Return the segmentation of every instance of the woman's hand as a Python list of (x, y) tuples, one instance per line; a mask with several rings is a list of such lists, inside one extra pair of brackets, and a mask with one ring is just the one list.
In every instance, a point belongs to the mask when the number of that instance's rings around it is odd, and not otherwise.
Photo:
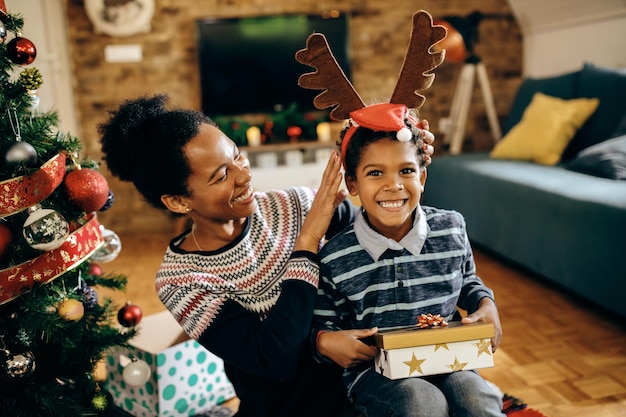
[(317, 339), (317, 346), (319, 353), (333, 361), (343, 368), (349, 368), (374, 358), (378, 349), (374, 346), (367, 345), (361, 340), (373, 335), (377, 332), (377, 328), (365, 329), (345, 330), (321, 332)]
[(495, 302), (491, 298), (485, 297), (480, 300), (479, 307), (475, 312), (462, 319), (462, 323), (466, 324), (478, 322), (489, 323), (493, 323), (495, 330), (495, 336), (491, 340), (492, 352), (496, 351), (502, 337), (502, 330), (498, 312)]
[(417, 123), (417, 127), (422, 130), (422, 135), (424, 143), (423, 148), (425, 152), (425, 156), (424, 161), (426, 167), (432, 162), (432, 156), (434, 152), (434, 147), (433, 145), (435, 138), (434, 134), (429, 130), (429, 123), (426, 119), (422, 119)]
[(341, 160), (339, 154), (334, 150), (330, 157), (324, 172), (319, 189), (318, 189), (310, 210), (304, 222), (300, 233), (296, 241), (295, 250), (305, 250), (317, 253), (318, 251), (320, 242), (324, 236), (328, 228), (337, 204), (345, 198), (345, 193), (338, 189), (342, 181), (342, 176), (340, 171), (341, 165)]

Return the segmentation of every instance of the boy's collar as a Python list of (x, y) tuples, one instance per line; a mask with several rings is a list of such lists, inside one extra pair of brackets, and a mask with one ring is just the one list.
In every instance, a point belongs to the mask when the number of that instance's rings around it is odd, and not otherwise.
[(370, 226), (366, 218), (366, 214), (363, 210), (359, 211), (354, 223), (354, 229), (356, 237), (360, 244), (376, 262), (387, 249), (396, 250), (400, 250), (405, 249), (415, 256), (419, 256), (425, 242), (428, 231), (428, 227), (425, 214), (420, 205), (416, 209), (412, 228), (404, 238), (399, 242), (381, 235)]

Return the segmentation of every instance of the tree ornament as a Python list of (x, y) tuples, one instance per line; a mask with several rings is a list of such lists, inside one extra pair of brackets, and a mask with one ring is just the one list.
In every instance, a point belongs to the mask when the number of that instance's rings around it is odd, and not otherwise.
[(29, 208), (29, 215), (22, 229), (23, 235), (27, 242), (32, 248), (40, 250), (49, 251), (60, 247), (65, 241), (69, 234), (69, 224), (61, 214), (54, 210), (50, 209), (44, 209), (38, 204)]
[(142, 311), (140, 307), (129, 302), (127, 302), (125, 306), (120, 309), (117, 316), (119, 323), (126, 327), (132, 327), (137, 325), (141, 321), (142, 315)]
[(29, 65), (35, 60), (37, 53), (35, 45), (28, 39), (18, 35), (7, 43), (6, 50), (7, 57), (14, 63), (18, 65)]
[(31, 144), (22, 141), (18, 141), (9, 148), (5, 155), (5, 161), (10, 165), (15, 166), (21, 164), (29, 166), (34, 166), (37, 161), (37, 153), (35, 149)]
[(0, 222), (0, 259), (2, 259), (8, 247), (12, 240), (12, 233), (8, 226), (4, 222)]
[(92, 398), (91, 404), (95, 411), (101, 412), (105, 411), (110, 408), (113, 402), (112, 400), (112, 396), (109, 392), (105, 390), (97, 389), (97, 390)]
[(84, 307), (88, 310), (92, 310), (98, 303), (98, 295), (96, 291), (91, 287), (83, 280), (81, 278), (81, 284), (80, 291), (82, 295), (83, 301), (82, 300)]
[(35, 370), (36, 366), (34, 355), (30, 351), (26, 351), (17, 354), (13, 354), (9, 351), (5, 349), (4, 352), (6, 354), (7, 358), (4, 363), (3, 367), (6, 375), (12, 378), (22, 378), (28, 376)]
[(112, 190), (109, 190), (109, 193), (107, 199), (105, 203), (99, 210), (99, 211), (103, 211), (101, 212), (108, 210), (113, 204), (115, 200), (115, 198), (114, 194)]
[(149, 379), (151, 374), (151, 370), (149, 365), (145, 361), (141, 360), (140, 361), (137, 357), (133, 357), (128, 365), (124, 368), (123, 373), (123, 378), (126, 383), (131, 386), (141, 386), (145, 384)]
[(2, 21), (0, 21), (0, 42), (3, 43), (6, 41), (7, 35), (8, 33), (6, 27)]
[(98, 277), (102, 276), (103, 274), (103, 270), (101, 266), (98, 263), (92, 262), (89, 266), (88, 270), (88, 274)]
[(78, 300), (70, 298), (66, 298), (60, 304), (57, 311), (59, 315), (64, 319), (68, 321), (78, 321), (82, 319), (85, 311), (84, 306), (82, 302)]
[(39, 89), (43, 83), (43, 77), (41, 71), (38, 69), (33, 67), (31, 68), (26, 68), (19, 73), (18, 82), (28, 91), (35, 91)]
[(29, 166), (34, 166), (37, 161), (37, 153), (33, 146), (21, 140), (21, 131), (20, 122), (15, 108), (11, 109), (7, 106), (7, 112), (11, 128), (15, 136), (16, 142), (8, 150), (5, 155), (6, 162), (10, 165), (16, 165), (23, 164)]
[(32, 345), (32, 338), (31, 336), (25, 328), (19, 328), (16, 335), (16, 340), (18, 340), (22, 346), (29, 347)]
[(66, 175), (63, 181), (63, 188), (70, 202), (78, 208), (86, 212), (91, 212), (96, 211), (103, 207), (107, 201), (109, 193), (109, 187), (107, 181), (99, 172), (92, 169), (84, 168), (73, 170)]
[(109, 229), (105, 229), (104, 226), (100, 225), (100, 228), (104, 243), (92, 256), (93, 260), (104, 263), (113, 261), (117, 257), (120, 252), (122, 248), (121, 240), (117, 234)]
[(28, 90), (27, 93), (30, 99), (30, 104), (27, 108), (28, 111), (34, 112), (39, 106), (40, 102), (40, 98), (36, 90)]

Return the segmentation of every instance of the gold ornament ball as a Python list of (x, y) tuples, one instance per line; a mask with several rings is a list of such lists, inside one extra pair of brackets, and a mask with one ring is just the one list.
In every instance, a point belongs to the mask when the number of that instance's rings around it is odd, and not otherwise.
[(101, 391), (96, 393), (92, 399), (92, 405), (94, 409), (98, 411), (102, 411), (107, 410), (110, 404), (109, 398), (108, 398), (106, 393)]
[(66, 320), (71, 321), (79, 321), (84, 315), (84, 307), (82, 302), (78, 300), (74, 299), (66, 299), (58, 306), (58, 314)]

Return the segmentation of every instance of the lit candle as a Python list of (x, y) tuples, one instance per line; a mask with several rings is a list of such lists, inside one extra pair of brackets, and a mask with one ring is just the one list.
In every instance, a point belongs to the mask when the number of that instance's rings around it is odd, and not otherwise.
[(261, 144), (261, 132), (258, 126), (250, 126), (246, 131), (246, 136), (248, 143), (249, 146), (260, 146)]
[(330, 123), (326, 122), (322, 122), (317, 125), (316, 129), (316, 133), (319, 141), (326, 142), (330, 141), (331, 139), (331, 130)]

